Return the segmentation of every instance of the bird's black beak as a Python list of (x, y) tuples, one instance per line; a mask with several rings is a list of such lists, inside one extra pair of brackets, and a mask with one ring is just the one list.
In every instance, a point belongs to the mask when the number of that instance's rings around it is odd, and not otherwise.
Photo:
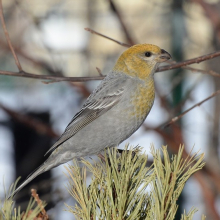
[(159, 56), (160, 62), (163, 62), (168, 60), (172, 58), (170, 54), (166, 51), (163, 49), (161, 49), (161, 55)]

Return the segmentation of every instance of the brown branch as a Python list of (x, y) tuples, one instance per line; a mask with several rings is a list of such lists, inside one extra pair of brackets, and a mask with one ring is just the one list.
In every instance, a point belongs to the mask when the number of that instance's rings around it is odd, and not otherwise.
[[(30, 62), (35, 66), (39, 66), (40, 68), (46, 70), (42, 72), (48, 71), (47, 72), (51, 75), (60, 76), (64, 77), (63, 72), (61, 71), (57, 72), (53, 70), (50, 65), (46, 62), (45, 61), (37, 60), (31, 57), (25, 53), (19, 48), (18, 47), (14, 47), (18, 55), (19, 55), (25, 59)], [(90, 93), (86, 87), (87, 86), (83, 84), (75, 83), (71, 82), (70, 85), (75, 87), (85, 96), (83, 97), (88, 97)], [(9, 50), (6, 44), (0, 38), (0, 44), (1, 48)], [(43, 83), (48, 84), (56, 82), (59, 82), (63, 80), (56, 80), (52, 81), (52, 80), (50, 81), (42, 81)]]
[[(188, 70), (192, 72), (198, 72), (203, 74), (207, 74), (215, 77), (220, 77), (220, 73), (218, 73), (212, 70), (204, 70), (196, 68), (194, 68), (187, 66), (185, 66), (180, 68)], [(167, 61), (167, 63), (171, 65), (172, 64), (177, 64), (177, 62), (175, 61)]]
[(175, 122), (181, 118), (190, 111), (194, 108), (201, 105), (202, 104), (208, 100), (214, 97), (219, 94), (220, 94), (220, 90), (218, 90), (211, 95), (205, 99), (198, 103), (194, 105), (190, 108), (188, 109), (178, 116), (177, 116), (170, 120), (170, 122), (169, 122), (164, 126), (167, 127)]
[(8, 45), (12, 53), (16, 64), (20, 72), (21, 70), (22, 72), (22, 68), (19, 61), (17, 56), (12, 45), (8, 32), (6, 26), (4, 17), (3, 13), (2, 0), (0, 0), (0, 18), (2, 25), (5, 35)]
[(104, 76), (101, 71), (100, 68), (96, 67), (96, 69), (100, 76)]
[(203, 62), (203, 61), (215, 58), (216, 57), (220, 56), (220, 51), (218, 51), (205, 55), (200, 56), (196, 58), (191, 59), (176, 63), (166, 66), (159, 67), (156, 71), (157, 72), (169, 70), (178, 68), (186, 66), (191, 64)]
[(43, 205), (42, 204), (41, 198), (40, 200), (38, 193), (37, 195), (37, 193), (35, 189), (31, 189), (32, 197), (34, 198), (41, 210), (41, 214), (40, 212), (38, 217), (37, 215), (37, 219), (39, 219), (39, 218), (43, 220), (49, 220), (49, 217)]
[[(171, 65), (168, 65), (157, 68), (156, 72), (160, 72), (169, 70), (174, 69), (180, 68), (184, 68), (188, 69), (192, 71), (196, 71), (207, 74), (217, 77), (220, 77), (220, 74), (217, 73), (211, 70), (209, 71), (202, 70), (189, 67), (185, 67), (191, 64), (198, 63), (202, 62), (206, 60), (212, 59), (216, 57), (220, 56), (220, 51), (217, 51), (206, 55), (204, 55), (191, 59), (185, 61), (179, 62), (178, 63), (174, 61), (173, 62)], [(123, 43), (109, 37), (98, 32), (89, 28), (85, 28), (85, 30), (89, 31), (91, 33), (105, 38), (115, 42), (120, 45), (128, 47), (133, 46), (125, 43)]]
[[(168, 65), (157, 68), (156, 72), (160, 72), (168, 70), (180, 68), (184, 68), (188, 69), (192, 71), (196, 71), (207, 74), (217, 77), (220, 77), (219, 74), (211, 70), (209, 71), (202, 70), (189, 67), (185, 67), (191, 64), (203, 62), (203, 61), (215, 58), (216, 57), (220, 56), (220, 51), (217, 51), (206, 55), (204, 55), (191, 59), (185, 61), (179, 62), (178, 63), (174, 61), (173, 62), (171, 65)], [(85, 30), (89, 31), (91, 33), (105, 38), (115, 42), (116, 43), (123, 46), (128, 47), (133, 46), (128, 44), (120, 42), (107, 36), (100, 33), (94, 30), (89, 28), (85, 28)]]
[[(64, 81), (81, 82), (93, 80), (101, 80), (105, 77), (103, 76), (82, 77), (67, 77), (59, 76), (41, 75), (33, 74), (22, 70), (18, 73), (17, 72), (5, 71), (0, 71), (0, 75), (7, 75), (21, 77), (31, 78), (35, 79), (50, 80), (52, 81), (47, 82), (43, 82), (47, 84), (57, 82)], [(156, 71), (156, 72), (169, 70), (179, 68), (186, 68), (185, 66), (188, 65), (195, 63), (199, 63), (206, 60), (214, 58), (220, 56), (220, 51), (218, 51), (213, 53), (205, 55), (195, 58), (187, 60), (182, 62), (176, 63), (166, 66), (159, 67)], [(85, 30), (89, 31), (92, 33), (108, 39), (113, 41), (123, 46), (130, 47), (130, 45), (120, 42), (109, 37), (105, 35), (99, 33), (89, 28), (85, 28)], [(217, 76), (219, 77), (218, 73), (216, 73), (213, 71), (206, 71), (200, 70), (200, 72), (207, 73), (213, 76)], [(192, 71), (196, 71), (197, 70), (190, 67), (186, 67)]]
[(205, 70), (189, 67), (183, 67), (183, 68), (191, 71), (192, 72), (197, 72), (209, 75), (216, 77), (220, 77), (220, 74), (212, 70)]
[[(27, 61), (32, 63), (35, 66), (39, 66), (42, 70), (42, 68), (44, 69), (50, 74), (55, 75), (53, 74), (57, 75), (61, 72), (58, 72), (54, 71), (50, 64), (42, 60), (37, 60), (32, 57), (31, 57), (25, 53), (25, 52), (21, 50), (21, 48), (14, 46), (13, 47), (16, 51), (17, 55), (18, 55)], [(3, 40), (0, 39), (0, 44), (1, 50), (4, 49), (4, 50), (8, 50), (8, 47)]]
[(125, 25), (123, 20), (121, 14), (115, 4), (112, 0), (109, 0), (112, 11), (115, 13), (118, 18), (121, 25), (124, 33), (130, 45), (134, 45), (135, 43), (135, 42), (132, 38), (128, 30), (126, 25)]
[(9, 71), (0, 71), (0, 75), (6, 75), (20, 77), (31, 78), (35, 79), (50, 80), (59, 82), (60, 81), (68, 81), (81, 82), (95, 80), (101, 80), (105, 77), (104, 76), (100, 76), (82, 77), (66, 77), (58, 76), (44, 75), (40, 75), (29, 73), (24, 71), (18, 72), (20, 73)]
[[(56, 76), (44, 75), (40, 75), (29, 73), (24, 71), (18, 72), (20, 73), (8, 71), (0, 71), (0, 75), (8, 75), (13, 76), (30, 78), (48, 80), (52, 80), (52, 82), (67, 81), (81, 82), (95, 80), (101, 80), (105, 77), (104, 76), (100, 76), (84, 77), (68, 77)], [(199, 63), (206, 60), (215, 58), (216, 57), (220, 56), (220, 51), (219, 51), (209, 54), (205, 55), (195, 58), (191, 59), (181, 62), (173, 64), (167, 66), (159, 67), (156, 71), (156, 72), (169, 70), (178, 68), (195, 63)], [(216, 72), (215, 76), (217, 74)]]
[(102, 37), (114, 42), (122, 46), (127, 47), (131, 47), (132, 45), (127, 44), (114, 39), (109, 37), (94, 30), (89, 28), (84, 28), (85, 30), (91, 32), (89, 33), (95, 34)]
[(0, 108), (3, 110), (14, 119), (20, 122), (33, 129), (39, 133), (47, 135), (51, 137), (58, 137), (58, 136), (53, 130), (53, 129), (46, 124), (42, 122), (41, 121), (26, 115), (21, 114), (8, 108), (4, 106), (0, 103)]

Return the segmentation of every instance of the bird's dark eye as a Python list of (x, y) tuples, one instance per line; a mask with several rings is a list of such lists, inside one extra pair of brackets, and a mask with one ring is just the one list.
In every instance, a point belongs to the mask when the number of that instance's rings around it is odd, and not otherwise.
[(147, 57), (151, 57), (152, 53), (150, 52), (146, 52), (145, 55)]

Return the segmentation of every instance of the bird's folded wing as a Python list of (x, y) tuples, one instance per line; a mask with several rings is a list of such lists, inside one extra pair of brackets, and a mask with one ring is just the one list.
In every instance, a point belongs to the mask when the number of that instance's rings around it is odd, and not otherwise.
[(103, 81), (98, 87), (90, 96), (85, 103), (82, 108), (73, 118), (66, 128), (64, 132), (54, 145), (49, 149), (45, 155), (53, 151), (60, 145), (67, 140), (77, 133), (77, 132), (90, 123), (102, 115), (109, 110), (119, 102), (126, 88), (129, 83), (128, 82), (129, 79), (124, 77), (119, 77), (115, 78), (108, 77), (107, 79), (103, 80)]

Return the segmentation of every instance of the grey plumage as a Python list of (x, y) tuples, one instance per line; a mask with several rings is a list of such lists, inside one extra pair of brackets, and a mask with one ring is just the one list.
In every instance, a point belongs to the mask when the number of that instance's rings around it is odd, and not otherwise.
[(12, 196), (20, 190), (38, 175), (72, 159), (86, 156), (96, 154), (108, 147), (113, 147), (117, 146), (135, 132), (142, 124), (150, 111), (153, 104), (155, 95), (153, 74), (158, 63), (170, 59), (170, 55), (154, 45), (143, 44), (133, 46), (123, 53), (116, 64), (117, 69), (122, 69), (121, 71), (115, 70), (111, 71), (87, 99), (81, 110), (73, 118), (66, 128), (64, 132), (54, 145), (52, 146), (46, 154), (52, 153), (47, 160), (16, 189)]
[[(17, 188), (13, 194), (14, 195), (37, 176), (44, 172), (64, 163), (69, 161), (74, 158), (82, 157), (87, 155), (91, 155), (99, 152), (107, 147), (116, 146), (123, 141), (116, 138), (117, 126), (119, 127), (124, 117), (115, 117), (115, 113), (119, 111), (116, 107), (108, 118), (108, 121), (111, 121), (110, 124), (115, 126), (108, 126), (109, 132), (105, 131), (106, 135), (98, 135), (108, 123), (105, 117), (100, 117), (118, 104), (122, 97), (127, 95), (127, 91), (135, 87), (135, 80), (129, 76), (123, 76), (126, 74), (116, 73), (110, 73), (101, 83), (94, 92), (90, 95), (80, 111), (76, 114), (66, 128), (64, 132), (54, 145), (49, 150), (46, 154), (52, 153), (51, 154), (48, 159)], [(80, 129), (83, 133), (77, 133)], [(94, 122), (94, 120), (100, 118), (100, 119)], [(105, 141), (106, 137), (109, 141)], [(99, 145), (96, 141), (99, 140)], [(101, 146), (104, 144), (104, 148)]]

